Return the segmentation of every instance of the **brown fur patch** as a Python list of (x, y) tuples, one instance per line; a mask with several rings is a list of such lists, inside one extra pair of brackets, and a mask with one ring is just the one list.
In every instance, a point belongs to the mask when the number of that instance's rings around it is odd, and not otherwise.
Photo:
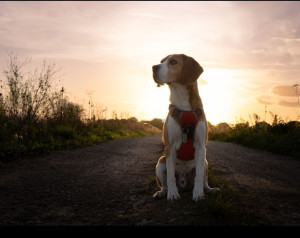
[(191, 106), (191, 107), (194, 111), (197, 107), (200, 107), (202, 111), (200, 118), (201, 121), (205, 121), (206, 125), (206, 143), (207, 145), (208, 137), (208, 127), (205, 113), (203, 107), (202, 101), (199, 94), (197, 82), (195, 82), (191, 85), (189, 85), (187, 86), (189, 97), (189, 102)]
[(189, 97), (189, 102), (191, 106), (192, 110), (194, 110), (198, 107), (203, 108), (202, 101), (199, 95), (197, 81), (192, 84), (187, 86)]
[(185, 85), (190, 85), (194, 83), (196, 81), (203, 71), (203, 69), (196, 60), (195, 60), (191, 57), (182, 54), (183, 59), (183, 63), (181, 73), (177, 81), (179, 83)]

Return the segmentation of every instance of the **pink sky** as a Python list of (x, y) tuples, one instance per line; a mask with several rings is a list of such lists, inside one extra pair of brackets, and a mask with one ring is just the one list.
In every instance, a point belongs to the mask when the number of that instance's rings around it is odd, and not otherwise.
[[(167, 112), (169, 93), (167, 86), (157, 88), (152, 78), (151, 66), (158, 63), (165, 56), (174, 53), (183, 53), (193, 57), (202, 65), (204, 71), (199, 82), (199, 89), (208, 120), (214, 124), (225, 121), (233, 124), (241, 118), (248, 120), (250, 115), (256, 113), (264, 119), (265, 105), (270, 112), (289, 120), (296, 120), (300, 112), (295, 90), (291, 86), (300, 83), (300, 2), (177, 2), (76, 2), (5, 2), (0, 2), (0, 68), (2, 72), (6, 68), (7, 50), (15, 53), (22, 59), (31, 56), (33, 64), (38, 64), (44, 59), (57, 64), (61, 69), (63, 85), (69, 98), (87, 107), (90, 97), (99, 110), (107, 107), (109, 117), (112, 110), (142, 119), (164, 118)], [(267, 113), (267, 121), (271, 119), (271, 115)], [(5, 79), (1, 74), (0, 80)]]

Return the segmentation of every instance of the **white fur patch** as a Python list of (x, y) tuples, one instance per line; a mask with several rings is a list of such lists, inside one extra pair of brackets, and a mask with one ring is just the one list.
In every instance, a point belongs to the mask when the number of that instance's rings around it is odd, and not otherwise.
[(172, 82), (169, 86), (171, 92), (170, 97), (170, 102), (172, 105), (176, 105), (176, 107), (180, 109), (185, 111), (189, 111), (192, 110), (191, 106), (189, 102), (189, 96), (187, 87), (178, 83)]
[(168, 60), (164, 61), (164, 62), (160, 64), (159, 69), (157, 73), (158, 77), (158, 81), (163, 84), (164, 83), (168, 83), (170, 82), (168, 78)]

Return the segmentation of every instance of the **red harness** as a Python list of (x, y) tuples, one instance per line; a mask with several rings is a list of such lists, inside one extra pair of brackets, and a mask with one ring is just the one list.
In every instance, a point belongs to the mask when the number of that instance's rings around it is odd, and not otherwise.
[(197, 124), (200, 119), (201, 113), (202, 115), (202, 109), (198, 108), (192, 111), (183, 111), (177, 108), (173, 105), (170, 105), (169, 109), (170, 113), (171, 116), (178, 122), (181, 127), (182, 131), (182, 143), (180, 148), (177, 152), (177, 157), (182, 160), (192, 160), (194, 159), (195, 149), (193, 145), (194, 141), (194, 132)]

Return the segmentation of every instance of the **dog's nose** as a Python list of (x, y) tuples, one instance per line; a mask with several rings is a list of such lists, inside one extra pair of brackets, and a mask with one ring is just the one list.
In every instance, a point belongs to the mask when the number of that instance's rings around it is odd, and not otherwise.
[(153, 67), (152, 65), (152, 70), (155, 71), (157, 71), (159, 67), (159, 65), (154, 65)]

